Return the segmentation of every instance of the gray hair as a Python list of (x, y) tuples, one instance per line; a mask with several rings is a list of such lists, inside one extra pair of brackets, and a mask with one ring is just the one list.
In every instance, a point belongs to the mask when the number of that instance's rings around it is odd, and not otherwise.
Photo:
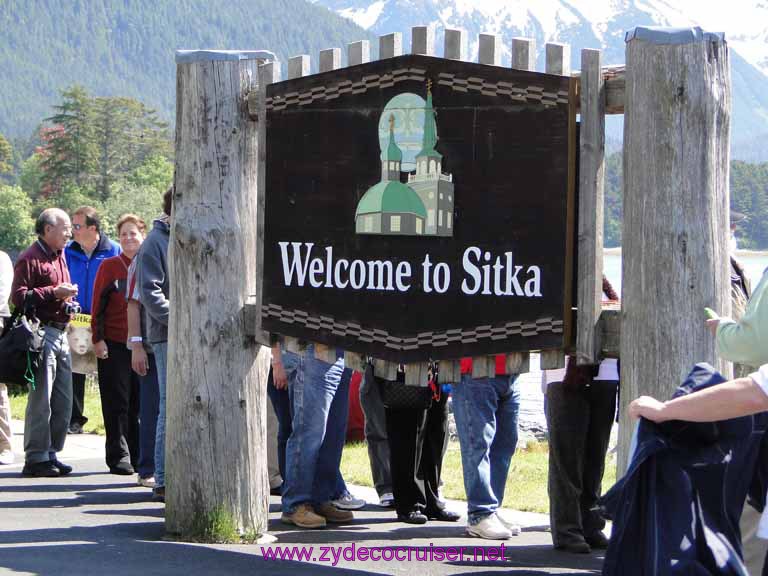
[(53, 227), (57, 225), (60, 220), (66, 218), (66, 213), (62, 210), (58, 208), (47, 208), (41, 212), (36, 221), (35, 227), (35, 231), (38, 236), (43, 236), (45, 233), (45, 226), (49, 225)]

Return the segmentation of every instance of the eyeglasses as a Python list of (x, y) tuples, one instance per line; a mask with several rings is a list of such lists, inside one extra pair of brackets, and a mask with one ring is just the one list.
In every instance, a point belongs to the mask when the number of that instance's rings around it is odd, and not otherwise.
[(84, 227), (84, 225), (80, 224), (73, 224), (72, 227), (74, 230), (78, 230), (78, 231)]

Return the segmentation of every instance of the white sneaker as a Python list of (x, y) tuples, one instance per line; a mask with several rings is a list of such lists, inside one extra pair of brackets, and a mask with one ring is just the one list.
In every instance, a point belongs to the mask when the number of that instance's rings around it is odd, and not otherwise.
[(353, 496), (350, 492), (345, 492), (342, 496), (335, 500), (332, 500), (331, 503), (337, 508), (343, 510), (356, 510), (362, 508), (366, 505), (366, 501), (362, 499), (358, 499)]
[(393, 493), (389, 492), (390, 493), (385, 493), (380, 496), (379, 501), (379, 507), (390, 508), (394, 506), (394, 498)]
[(145, 478), (138, 476), (137, 479), (137, 485), (149, 488), (154, 488), (156, 485), (154, 477), (149, 477)]
[(14, 463), (15, 458), (14, 454), (11, 449), (7, 449), (0, 452), (0, 465), (10, 465)]
[(508, 521), (500, 514), (495, 514), (504, 527), (506, 527), (510, 532), (512, 536), (516, 536), (520, 535), (521, 531), (521, 526), (512, 522)]
[(502, 523), (496, 514), (492, 514), (485, 517), (475, 525), (467, 524), (467, 532), (469, 535), (485, 539), (496, 540), (505, 540), (511, 537), (512, 533)]

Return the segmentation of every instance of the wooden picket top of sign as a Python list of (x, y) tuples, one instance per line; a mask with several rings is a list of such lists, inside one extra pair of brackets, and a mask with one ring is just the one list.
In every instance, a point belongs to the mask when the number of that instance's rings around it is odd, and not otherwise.
[[(590, 271), (602, 255), (595, 240), (593, 253), (586, 263), (580, 260), (578, 300), (577, 335), (580, 339), (577, 348), (577, 358), (595, 360), (600, 354), (617, 350), (618, 346), (602, 340), (595, 334), (606, 329), (614, 335), (616, 323), (600, 321), (599, 296), (589, 289), (597, 285), (601, 268)], [(602, 107), (602, 114), (623, 112), (623, 92), (624, 76), (622, 67), (599, 68), (599, 51), (588, 51), (597, 54), (597, 65), (604, 89), (597, 88), (597, 99), (590, 89), (595, 71), (593, 65), (576, 74), (579, 107), (584, 110), (582, 119), (602, 124), (603, 117), (595, 119), (590, 116)], [(570, 76), (569, 62), (570, 46), (562, 44), (546, 44), (546, 73)], [(514, 38), (512, 44), (512, 69), (535, 70), (535, 44), (532, 39)], [(582, 208), (579, 225), (579, 238), (583, 234), (596, 236), (598, 221), (602, 221), (602, 198), (589, 194), (593, 201), (589, 209)], [(500, 39), (497, 35), (481, 34), (479, 38), (478, 63), (499, 66), (501, 61)], [(434, 29), (430, 26), (416, 26), (411, 29), (412, 54), (434, 55)], [(466, 38), (463, 30), (445, 30), (444, 58), (465, 60)], [(380, 60), (403, 55), (402, 33), (397, 32), (380, 36), (379, 43)], [(347, 59), (349, 67), (370, 62), (370, 45), (368, 41), (359, 41), (348, 44)], [(297, 55), (288, 60), (288, 79), (310, 75), (310, 55)], [(320, 51), (318, 71), (323, 72), (340, 68), (341, 51), (338, 47)], [(495, 375), (495, 356), (473, 357), (473, 374), (477, 377)], [(509, 373), (525, 371), (529, 365), (529, 355), (526, 351), (507, 354), (507, 369)], [(541, 354), (541, 369), (562, 367), (564, 363), (564, 350), (548, 350)], [(448, 381), (449, 375), (455, 382), (459, 377), (458, 361), (442, 360), (441, 365), (441, 380)], [(585, 148), (603, 149), (604, 135), (597, 131), (597, 143), (582, 132), (582, 171), (584, 166)], [(375, 360), (376, 374), (393, 378), (398, 366), (394, 362)], [(409, 364), (406, 370), (406, 380), (415, 383), (422, 373), (421, 364)], [(327, 346), (315, 345), (316, 357), (330, 360), (335, 359), (335, 350), (328, 350)], [(252, 94), (248, 98), (249, 110), (253, 118), (264, 112), (259, 106), (257, 97)], [(366, 360), (365, 356), (349, 352), (345, 357), (354, 365), (362, 367)], [(286, 349), (305, 350), (294, 338), (284, 338)], [(595, 178), (595, 188), (602, 188), (601, 178)], [(260, 127), (263, 133), (267, 122), (261, 122)], [(598, 155), (591, 162), (601, 162)], [(594, 342), (591, 347), (583, 343)], [(584, 90), (591, 94), (587, 99)], [(593, 303), (596, 298), (598, 303), (596, 308)], [(586, 101), (591, 108), (587, 112)], [(260, 310), (256, 317), (260, 320)], [(599, 244), (602, 248), (602, 235)]]

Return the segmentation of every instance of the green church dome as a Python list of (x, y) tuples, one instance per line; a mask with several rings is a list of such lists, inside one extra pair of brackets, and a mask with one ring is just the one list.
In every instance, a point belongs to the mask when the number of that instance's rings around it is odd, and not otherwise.
[(355, 216), (374, 213), (412, 213), (426, 220), (426, 210), (423, 203), (416, 192), (408, 186), (398, 181), (384, 181), (375, 185), (366, 192), (358, 204)]

